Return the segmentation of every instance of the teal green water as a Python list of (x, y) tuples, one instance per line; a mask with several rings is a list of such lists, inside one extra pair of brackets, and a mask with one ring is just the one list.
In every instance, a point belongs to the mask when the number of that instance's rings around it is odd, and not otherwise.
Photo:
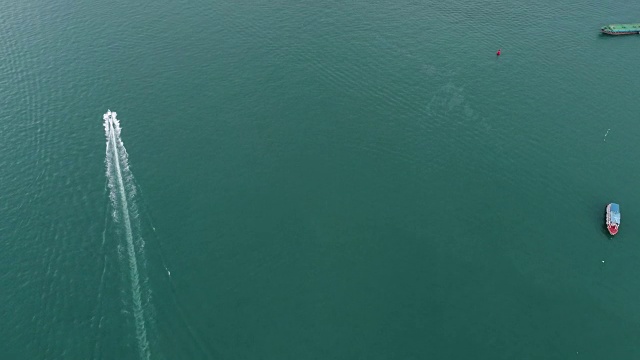
[[(0, 359), (638, 359), (640, 324), (640, 196), (639, 192), (640, 36), (604, 37), (597, 32), (603, 24), (639, 21), (640, 3), (607, 1), (517, 1), (299, 2), (246, 0), (237, 2), (119, 2), (3, 2), (0, 22)], [(603, 229), (604, 206), (613, 200), (622, 204), (621, 232), (612, 240)], [(102, 116), (109, 109), (117, 111), (123, 133), (106, 137)]]

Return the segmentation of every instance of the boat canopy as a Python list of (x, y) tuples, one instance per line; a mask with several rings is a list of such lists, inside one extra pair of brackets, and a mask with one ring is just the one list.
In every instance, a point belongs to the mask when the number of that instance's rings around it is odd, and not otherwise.
[(611, 222), (616, 224), (620, 224), (620, 211), (619, 204), (613, 203), (611, 203), (610, 206)]
[(622, 33), (629, 32), (640, 31), (640, 23), (637, 23), (633, 24), (613, 24), (602, 27), (603, 30), (607, 30), (614, 33)]

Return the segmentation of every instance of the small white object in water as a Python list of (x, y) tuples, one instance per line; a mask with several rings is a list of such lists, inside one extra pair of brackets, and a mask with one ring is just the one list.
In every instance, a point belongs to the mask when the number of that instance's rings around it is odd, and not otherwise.
[(602, 263), (605, 263), (604, 259), (603, 261), (602, 259)]

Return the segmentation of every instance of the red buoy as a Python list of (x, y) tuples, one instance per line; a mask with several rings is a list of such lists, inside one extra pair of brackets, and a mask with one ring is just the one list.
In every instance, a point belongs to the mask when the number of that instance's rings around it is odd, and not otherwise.
[(501, 54), (501, 49), (499, 49), (496, 54), (498, 56), (502, 55)]

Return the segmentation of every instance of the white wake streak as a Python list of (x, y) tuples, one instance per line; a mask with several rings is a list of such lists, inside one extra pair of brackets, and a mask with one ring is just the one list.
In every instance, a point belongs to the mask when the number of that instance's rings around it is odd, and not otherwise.
[[(107, 147), (107, 156), (110, 156), (109, 151), (112, 150), (112, 163), (116, 166), (113, 170), (117, 184), (114, 184), (120, 198), (120, 205), (125, 233), (126, 239), (126, 245), (130, 271), (133, 302), (133, 312), (140, 354), (143, 359), (149, 359), (150, 355), (145, 322), (144, 310), (142, 304), (142, 299), (138, 267), (129, 212), (129, 207), (120, 164), (120, 158), (118, 150), (118, 141), (123, 146), (119, 138), (119, 125), (114, 113), (113, 118), (108, 118), (105, 113), (105, 128), (108, 140)], [(109, 175), (109, 169), (107, 170), (110, 183), (113, 177)]]

